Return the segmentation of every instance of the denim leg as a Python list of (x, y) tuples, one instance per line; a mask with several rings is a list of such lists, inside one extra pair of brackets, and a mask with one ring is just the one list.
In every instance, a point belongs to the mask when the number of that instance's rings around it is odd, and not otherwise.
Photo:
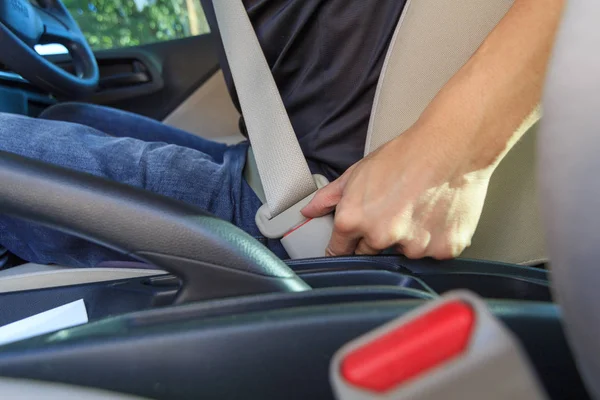
[(190, 148), (206, 153), (219, 162), (223, 161), (222, 157), (228, 145), (208, 140), (173, 127), (167, 126), (159, 122), (146, 117), (116, 109), (91, 104), (70, 102), (72, 103), (62, 103), (49, 108), (41, 114), (39, 118), (61, 121), (72, 122), (88, 126), (112, 136), (119, 137), (129, 137), (138, 139), (148, 142), (162, 142)]
[[(0, 149), (121, 182), (193, 204), (239, 226), (255, 237), (260, 236), (254, 221), (255, 212), (262, 205), (242, 177), (248, 143), (232, 146), (220, 146), (223, 152), (214, 156), (195, 149), (162, 142), (150, 142), (129, 137), (114, 137), (91, 127), (73, 123), (29, 118), (10, 114), (0, 114)], [(18, 256), (29, 261), (41, 263), (53, 263), (71, 266), (93, 266), (103, 261), (128, 259), (111, 251), (65, 234), (14, 218), (0, 217), (0, 243)], [(128, 136), (127, 120), (123, 119), (119, 128), (123, 136)]]

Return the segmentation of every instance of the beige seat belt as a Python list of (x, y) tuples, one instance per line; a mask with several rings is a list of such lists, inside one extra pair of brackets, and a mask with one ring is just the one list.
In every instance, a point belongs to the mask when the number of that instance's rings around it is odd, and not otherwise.
[[(322, 256), (332, 229), (332, 218), (323, 218), (306, 223), (299, 211), (312, 197), (317, 186), (326, 185), (326, 180), (311, 177), (278, 90), (255, 33), (241, 0), (219, 0), (213, 2), (225, 51), (236, 87), (267, 203), (257, 213), (257, 224), (264, 235), (271, 238), (281, 238), (292, 258)], [(395, 31), (378, 84), (365, 147), (365, 155), (400, 134), (414, 123), (439, 90), (471, 56), (512, 5), (514, 0), (408, 0)], [(516, 262), (530, 262), (539, 254), (514, 254), (508, 245), (500, 245), (493, 238), (482, 243), (485, 250), (480, 258)], [(476, 249), (481, 228), (477, 230), (472, 247)], [(495, 175), (504, 167), (502, 162)], [(501, 257), (506, 252), (509, 258)]]
[(213, 5), (227, 59), (236, 88), (266, 201), (256, 214), (256, 221), (261, 233), (267, 237), (281, 240), (291, 258), (303, 258), (323, 256), (333, 228), (333, 219), (332, 215), (308, 221), (299, 212), (311, 199), (319, 186), (324, 186), (328, 182), (321, 176), (312, 176), (299, 144), (273, 77), (255, 32), (241, 0), (215, 0)]

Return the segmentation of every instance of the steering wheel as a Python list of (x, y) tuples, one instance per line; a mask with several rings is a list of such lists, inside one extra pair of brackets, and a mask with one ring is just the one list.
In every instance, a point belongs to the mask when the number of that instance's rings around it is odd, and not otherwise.
[[(33, 84), (58, 96), (73, 98), (84, 96), (94, 91), (98, 83), (99, 75), (98, 66), (93, 53), (77, 24), (60, 0), (5, 0), (0, 3), (0, 61)], [(64, 45), (72, 57), (76, 75), (72, 74), (52, 63), (33, 49), (36, 44), (58, 43)]]

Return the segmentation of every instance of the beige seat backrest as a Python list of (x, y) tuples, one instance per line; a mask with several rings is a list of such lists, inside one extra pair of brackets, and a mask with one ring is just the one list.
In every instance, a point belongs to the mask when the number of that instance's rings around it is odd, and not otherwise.
[(528, 265), (542, 264), (548, 260), (542, 223), (536, 176), (536, 150), (538, 123), (532, 127), (506, 156), (492, 177), (482, 215), (470, 247), (463, 253), (462, 257)]

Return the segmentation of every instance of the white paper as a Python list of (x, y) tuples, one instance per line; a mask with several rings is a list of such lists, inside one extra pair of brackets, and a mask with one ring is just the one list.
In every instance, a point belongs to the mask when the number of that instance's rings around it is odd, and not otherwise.
[(68, 328), (87, 323), (88, 319), (86, 308), (83, 299), (76, 301), (35, 315), (12, 323), (4, 326), (0, 328), (0, 345), (1, 345)]

